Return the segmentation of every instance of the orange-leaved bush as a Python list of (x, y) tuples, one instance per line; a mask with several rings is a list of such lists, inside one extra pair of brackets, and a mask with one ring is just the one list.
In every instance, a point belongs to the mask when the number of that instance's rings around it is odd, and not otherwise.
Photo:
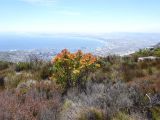
[(56, 57), (54, 57), (52, 61), (53, 65), (53, 74), (51, 78), (51, 79), (56, 80), (56, 82), (62, 85), (64, 87), (62, 88), (68, 89), (68, 88), (77, 86), (80, 87), (84, 84), (87, 79), (87, 75), (94, 70), (99, 67), (100, 67), (100, 64), (97, 64), (97, 58), (90, 53), (84, 53), (80, 50), (74, 53), (69, 52), (67, 49), (63, 49)]

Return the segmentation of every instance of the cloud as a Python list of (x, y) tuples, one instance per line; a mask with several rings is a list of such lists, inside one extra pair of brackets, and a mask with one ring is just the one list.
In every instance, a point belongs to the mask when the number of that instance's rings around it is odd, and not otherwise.
[(55, 3), (57, 1), (55, 0), (19, 0), (30, 4), (46, 5), (51, 5)]

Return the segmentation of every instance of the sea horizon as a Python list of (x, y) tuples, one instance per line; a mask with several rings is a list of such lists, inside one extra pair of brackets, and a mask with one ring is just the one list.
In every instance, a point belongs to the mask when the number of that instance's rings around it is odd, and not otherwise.
[[(152, 33), (132, 32), (119, 32), (101, 33), (93, 34), (72, 33), (6, 33), (8, 32), (2, 33), (1, 31), (0, 36), (0, 43), (1, 41), (0, 47), (0, 51), (6, 51), (27, 50), (31, 50), (42, 49), (40, 50), (47, 49), (55, 49), (59, 51), (66, 48), (72, 51), (79, 49), (87, 49), (87, 51), (92, 52), (96, 50), (97, 49), (102, 49), (104, 48), (109, 50), (110, 49), (114, 49), (114, 50), (119, 48), (120, 50), (122, 49), (127, 50), (127, 48), (134, 50), (132, 51), (136, 50), (154, 45), (160, 42), (160, 33)], [(117, 49), (115, 52), (118, 51)]]

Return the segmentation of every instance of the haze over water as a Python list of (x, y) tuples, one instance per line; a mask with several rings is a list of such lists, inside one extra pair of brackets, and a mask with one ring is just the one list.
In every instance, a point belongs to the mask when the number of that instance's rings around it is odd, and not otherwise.
[(160, 34), (156, 33), (106, 33), (104, 34), (92, 34), (88, 35), (68, 34), (15, 34), (10, 34), (0, 35), (0, 43), (1, 41), (0, 47), (0, 51), (5, 51), (26, 50), (37, 50), (42, 51), (52, 49), (56, 52), (58, 52), (63, 49), (66, 48), (72, 51), (74, 51), (78, 49), (80, 49), (87, 52), (97, 52), (104, 55), (111, 54), (125, 54), (133, 52), (143, 48), (150, 47), (160, 42)]
[(41, 49), (53, 49), (60, 50), (66, 48), (71, 50), (80, 49), (86, 49), (90, 51), (92, 51), (99, 47), (101, 47), (103, 46), (102, 41), (98, 40), (99, 39), (85, 37), (75, 36), (71, 36), (51, 35), (8, 35), (10, 36), (5, 35), (1, 35), (0, 38), (0, 43), (1, 41), (0, 47), (0, 51), (18, 50), (24, 50)]

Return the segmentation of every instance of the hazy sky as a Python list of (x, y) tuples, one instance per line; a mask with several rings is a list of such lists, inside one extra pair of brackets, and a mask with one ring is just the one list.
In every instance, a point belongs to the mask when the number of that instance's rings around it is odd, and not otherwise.
[(89, 33), (98, 32), (160, 32), (160, 0), (0, 0), (0, 32), (52, 32), (85, 32)]

